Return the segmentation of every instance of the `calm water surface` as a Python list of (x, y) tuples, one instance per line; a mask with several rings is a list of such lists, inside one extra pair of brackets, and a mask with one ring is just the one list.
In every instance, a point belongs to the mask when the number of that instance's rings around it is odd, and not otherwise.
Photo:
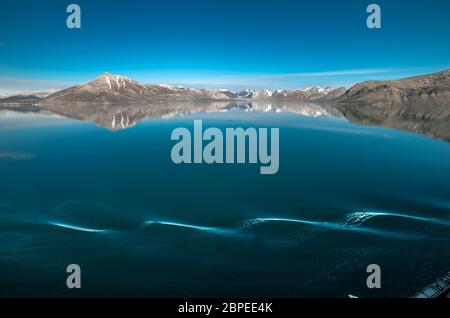
[[(381, 128), (357, 126), (337, 118), (311, 118), (285, 113), (249, 113), (232, 111), (227, 113), (199, 114), (169, 119), (153, 119), (142, 122), (131, 128), (114, 132), (93, 123), (31, 114), (2, 113), (0, 119), (0, 296), (54, 296), (58, 297), (97, 296), (191, 297), (202, 296), (346, 297), (350, 294), (366, 297), (411, 296), (450, 270), (450, 144), (411, 133)], [(170, 134), (174, 128), (182, 126), (192, 129), (194, 119), (202, 119), (204, 127), (280, 127), (280, 169), (277, 175), (261, 176), (256, 165), (176, 165), (172, 163)], [(380, 264), (382, 271), (382, 289), (369, 291), (366, 286), (366, 266), (373, 263)], [(79, 264), (82, 270), (82, 289), (74, 291), (66, 288), (66, 265)]]

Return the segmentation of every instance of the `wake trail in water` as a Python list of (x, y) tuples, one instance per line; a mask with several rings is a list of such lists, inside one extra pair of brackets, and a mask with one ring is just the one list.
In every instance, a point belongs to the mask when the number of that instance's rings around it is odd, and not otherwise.
[(450, 226), (450, 222), (436, 219), (393, 213), (367, 212), (356, 212), (348, 215), (344, 222), (340, 223), (336, 222), (316, 221), (302, 219), (286, 218), (273, 218), (269, 217), (248, 219), (240, 223), (234, 227), (220, 227), (193, 225), (179, 222), (161, 221), (148, 221), (144, 222), (144, 226), (157, 225), (163, 225), (190, 229), (198, 231), (206, 232), (218, 235), (227, 235), (232, 236), (247, 233), (258, 226), (271, 223), (287, 223), (308, 225), (328, 230), (346, 231), (363, 233), (385, 237), (405, 239), (417, 239), (422, 237), (418, 235), (380, 229), (364, 227), (363, 223), (370, 219), (381, 216), (397, 217), (432, 223), (445, 226)]
[[(423, 217), (399, 213), (375, 212), (355, 212), (347, 215), (342, 222), (318, 221), (295, 218), (265, 217), (248, 219), (238, 223), (234, 226), (227, 227), (213, 226), (205, 226), (165, 220), (151, 220), (145, 221), (141, 224), (141, 228), (148, 228), (152, 226), (164, 226), (178, 228), (182, 228), (216, 235), (225, 236), (251, 235), (251, 231), (257, 227), (266, 224), (280, 224), (285, 223), (305, 225), (323, 229), (327, 231), (342, 231), (363, 233), (377, 236), (404, 239), (413, 239), (424, 238), (419, 235), (412, 233), (407, 233), (364, 226), (364, 223), (374, 218), (381, 217), (400, 218), (422, 222), (448, 227), (450, 224), (450, 220), (445, 220), (427, 217)], [(45, 222), (50, 225), (71, 230), (92, 233), (105, 233), (115, 231), (112, 229), (103, 229), (93, 228), (61, 222)]]
[(233, 235), (238, 234), (239, 231), (229, 228), (212, 227), (193, 225), (182, 223), (163, 221), (146, 221), (142, 224), (145, 226), (156, 225), (164, 225), (168, 226), (186, 228), (200, 231), (205, 232), (222, 235)]
[(64, 223), (56, 222), (48, 222), (47, 224), (61, 228), (77, 231), (92, 233), (104, 233), (111, 232), (110, 230), (102, 229), (96, 229), (90, 228), (74, 225)]
[(293, 223), (309, 225), (332, 231), (334, 230), (343, 231), (353, 232), (357, 232), (381, 236), (384, 237), (388, 237), (404, 239), (415, 239), (418, 237), (397, 232), (363, 227), (359, 226), (352, 226), (340, 223), (320, 221), (313, 221), (300, 219), (280, 218), (255, 218), (257, 219), (252, 219), (247, 222), (246, 227), (248, 229), (264, 223)]
[(444, 220), (435, 218), (427, 217), (423, 217), (411, 215), (400, 213), (376, 212), (356, 212), (348, 215), (348, 217), (345, 223), (349, 225), (361, 225), (366, 221), (378, 216), (393, 217), (401, 218), (429, 223), (444, 226), (450, 226), (450, 220)]

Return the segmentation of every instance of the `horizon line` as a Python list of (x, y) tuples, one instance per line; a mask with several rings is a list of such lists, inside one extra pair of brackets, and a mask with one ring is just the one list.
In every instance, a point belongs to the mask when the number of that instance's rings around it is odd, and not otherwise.
[[(247, 89), (266, 89), (274, 91), (280, 88), (282, 82), (286, 81), (284, 89), (302, 89), (315, 86), (328, 87), (344, 87), (348, 88), (360, 82), (372, 80), (388, 80), (408, 78), (408, 77), (429, 74), (447, 70), (448, 68), (439, 68), (441, 71), (430, 71), (431, 68), (436, 69), (438, 67), (384, 67), (380, 68), (354, 69), (313, 72), (279, 73), (238, 74), (234, 75), (210, 77), (202, 80), (180, 80), (182, 79), (164, 81), (148, 80), (142, 78), (149, 78), (149, 75), (139, 76), (130, 76), (128, 72), (119, 73), (106, 71), (100, 72), (93, 78), (87, 80), (73, 81), (25, 78), (21, 77), (0, 77), (0, 86), (12, 87), (9, 89), (0, 89), (0, 94), (10, 94), (33, 93), (64, 89), (72, 86), (81, 85), (90, 81), (105, 73), (116, 75), (124, 76), (146, 85), (153, 85), (168, 84), (174, 86), (184, 86), (195, 89), (203, 89), (207, 88), (216, 89), (226, 89), (232, 91)], [(310, 84), (294, 85), (294, 79), (298, 82), (307, 80), (311, 79)], [(319, 81), (322, 82), (327, 78), (334, 78), (335, 80), (329, 80), (330, 83), (321, 85), (314, 84)], [(363, 78), (359, 80), (355, 78), (351, 79), (344, 79), (349, 76), (358, 77), (363, 77), (368, 76), (371, 78)], [(397, 78), (392, 78), (392, 74), (399, 74)], [(416, 73), (421, 69), (423, 73)], [(191, 84), (198, 87), (189, 87)], [(21, 88), (12, 86), (23, 86)], [(428, 72), (423, 72), (427, 68)], [(341, 81), (336, 79), (341, 78)]]

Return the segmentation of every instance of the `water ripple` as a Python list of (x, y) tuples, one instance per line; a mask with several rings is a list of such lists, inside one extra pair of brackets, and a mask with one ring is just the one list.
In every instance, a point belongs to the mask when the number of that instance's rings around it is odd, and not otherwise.
[[(185, 228), (220, 235), (230, 235), (232, 236), (246, 233), (258, 226), (271, 223), (285, 223), (302, 224), (321, 228), (327, 230), (351, 231), (386, 237), (405, 239), (413, 239), (424, 238), (416, 234), (408, 234), (397, 231), (392, 231), (361, 226), (363, 222), (371, 218), (382, 215), (392, 215), (394, 214), (380, 213), (360, 213), (353, 213), (342, 223), (322, 221), (316, 221), (300, 219), (286, 218), (255, 218), (246, 220), (233, 227), (220, 227), (193, 225), (179, 222), (163, 221), (147, 221), (142, 224), (146, 227), (152, 225), (162, 225)], [(413, 219), (424, 221), (427, 218), (411, 217)], [(448, 225), (448, 223), (438, 221), (433, 219), (436, 223), (441, 224)], [(404, 217), (401, 214), (399, 216)]]
[(51, 225), (62, 228), (78, 231), (93, 233), (103, 233), (110, 232), (110, 230), (102, 229), (96, 229), (90, 228), (74, 225), (64, 223), (56, 222), (48, 222), (49, 225)]
[[(347, 215), (342, 222), (328, 221), (319, 221), (296, 218), (268, 217), (255, 218), (244, 220), (232, 226), (227, 227), (213, 226), (205, 226), (167, 220), (148, 220), (141, 223), (141, 227), (146, 228), (157, 225), (178, 228), (183, 228), (223, 236), (235, 236), (248, 234), (257, 227), (265, 224), (282, 223), (300, 224), (320, 228), (327, 231), (343, 231), (364, 233), (367, 234), (402, 239), (414, 239), (425, 238), (417, 233), (405, 233), (398, 230), (387, 230), (378, 228), (373, 226), (369, 227), (364, 225), (367, 220), (379, 217), (388, 217), (401, 218), (433, 224), (446, 227), (450, 226), (450, 220), (445, 220), (428, 217), (424, 217), (399, 213), (375, 212), (354, 212)], [(78, 231), (93, 233), (103, 233), (112, 232), (112, 229), (93, 228), (89, 227), (61, 222), (52, 221), (45, 223), (58, 227)], [(115, 230), (124, 232), (128, 230), (123, 229), (119, 230)]]
[(157, 225), (157, 224), (162, 225), (192, 229), (205, 232), (222, 235), (233, 235), (238, 234), (239, 231), (235, 230), (231, 228), (209, 227), (203, 226), (193, 225), (182, 223), (173, 222), (161, 221), (145, 221), (143, 224), (144, 226)]
[(423, 217), (399, 213), (375, 212), (356, 212), (348, 215), (347, 220), (344, 222), (349, 225), (361, 225), (366, 221), (375, 217), (380, 216), (395, 217), (424, 222), (434, 224), (445, 226), (450, 226), (450, 220), (445, 220), (428, 217)]

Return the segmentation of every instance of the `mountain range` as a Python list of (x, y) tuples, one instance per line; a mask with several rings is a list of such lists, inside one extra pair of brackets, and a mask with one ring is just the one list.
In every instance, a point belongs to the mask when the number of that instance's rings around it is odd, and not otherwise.
[(442, 72), (397, 80), (361, 82), (349, 88), (322, 88), (317, 86), (303, 89), (270, 91), (248, 89), (238, 92), (222, 89), (194, 89), (164, 84), (151, 85), (143, 84), (124, 76), (105, 73), (87, 83), (54, 92), (16, 95), (0, 99), (0, 109), (29, 110), (35, 111), (44, 110), (67, 116), (84, 119), (97, 113), (104, 113), (108, 127), (112, 128), (126, 126), (120, 116), (129, 124), (131, 118), (139, 118), (159, 116), (167, 116), (198, 111), (216, 111), (229, 109), (239, 104), (246, 109), (256, 109), (261, 110), (276, 109), (308, 114), (341, 114), (352, 122), (404, 129), (425, 134), (450, 141), (450, 69)]
[(142, 84), (127, 77), (119, 75), (113, 75), (109, 73), (104, 73), (86, 84), (72, 87), (56, 92), (47, 96), (42, 100), (41, 104), (74, 103), (91, 103), (102, 104), (125, 103), (139, 103), (169, 101), (183, 102), (190, 101), (219, 101), (252, 99), (261, 100), (298, 101), (318, 100), (326, 97), (330, 94), (336, 97), (341, 95), (336, 92), (345, 92), (345, 89), (341, 88), (334, 90), (330, 88), (323, 89), (318, 87), (288, 91), (281, 91), (271, 92), (267, 90), (253, 90), (247, 89), (239, 92), (235, 92), (223, 89), (192, 89), (179, 86), (175, 87), (167, 84), (151, 85)]

